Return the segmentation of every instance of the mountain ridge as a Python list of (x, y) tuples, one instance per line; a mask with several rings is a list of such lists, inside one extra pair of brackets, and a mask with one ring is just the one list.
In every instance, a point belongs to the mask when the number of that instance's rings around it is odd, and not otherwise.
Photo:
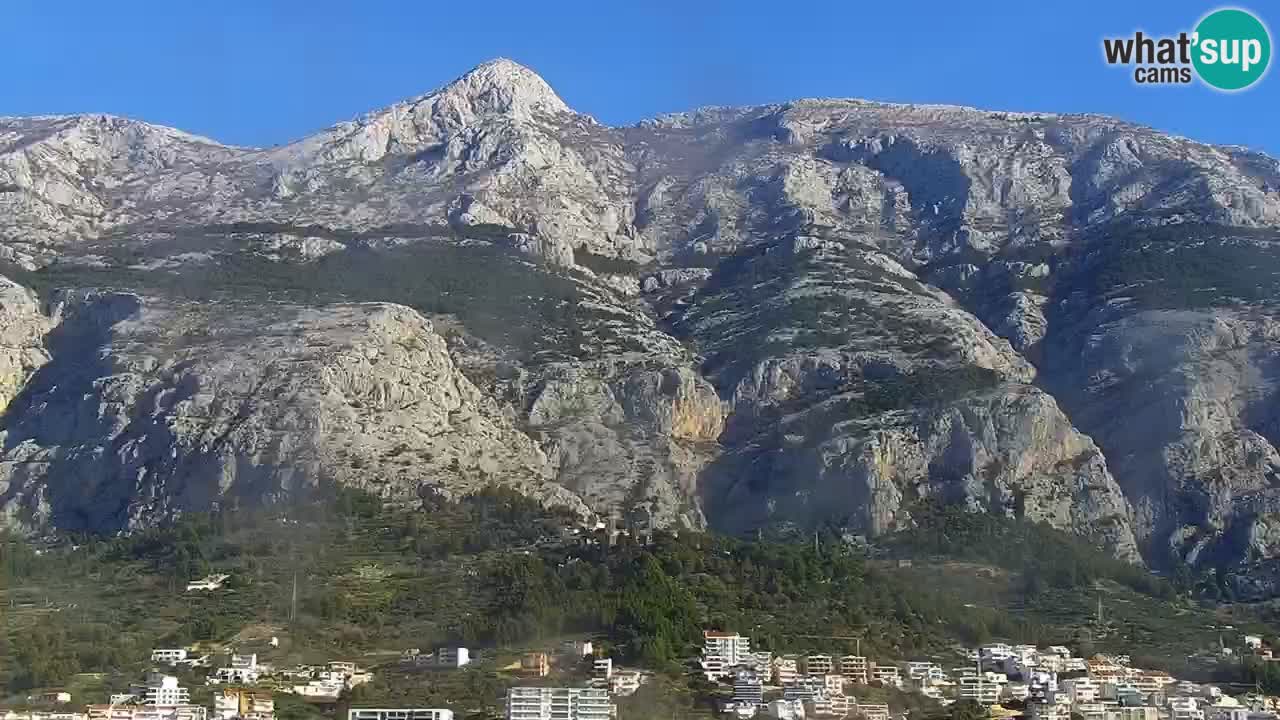
[[(274, 502), (301, 487), (348, 483), (391, 498), (506, 481), (542, 498), (637, 524), (750, 529), (768, 524), (829, 524), (876, 535), (911, 527), (914, 505), (935, 498), (980, 511), (1036, 519), (1089, 537), (1119, 556), (1161, 567), (1184, 562), (1250, 576), (1251, 592), (1271, 593), (1266, 566), (1280, 555), (1280, 424), (1274, 411), (1279, 389), (1280, 165), (1264, 155), (1199, 144), (1110, 118), (831, 100), (697, 110), (613, 129), (572, 111), (539, 76), (512, 61), (496, 60), (445, 86), (277, 149), (244, 151), (107, 119), (61, 123), (90, 129), (62, 136), (0, 120), (0, 258), (40, 298), (12, 289), (0, 310), (13, 337), (0, 344), (7, 402), (0, 455), (0, 515), (19, 528), (129, 529), (222, 502)], [(370, 302), (404, 307), (391, 334), (357, 319)], [(414, 385), (426, 404), (388, 408), (379, 403)], [(287, 370), (294, 365), (339, 374), (321, 386)], [(250, 359), (232, 374), (218, 360), (233, 346)], [(420, 356), (396, 348), (399, 341), (435, 349)], [(204, 400), (210, 387), (237, 406)]]

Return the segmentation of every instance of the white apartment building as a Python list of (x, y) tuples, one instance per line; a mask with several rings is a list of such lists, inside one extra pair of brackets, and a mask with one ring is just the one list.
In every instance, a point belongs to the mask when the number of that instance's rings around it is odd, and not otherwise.
[(236, 718), (243, 720), (274, 720), (274, 701), (270, 692), (244, 689), (226, 689), (214, 695), (214, 720), (232, 720)]
[(1204, 714), (1196, 700), (1194, 698), (1182, 697), (1174, 697), (1167, 702), (1171, 720), (1204, 720)]
[(304, 685), (295, 685), (291, 687), (291, 693), (304, 697), (323, 699), (330, 699), (339, 697), (344, 688), (344, 683), (340, 681), (324, 680), (313, 680)]
[(188, 659), (188, 651), (185, 649), (153, 649), (151, 656), (151, 662), (173, 665)]
[(884, 665), (873, 663), (870, 669), (870, 678), (871, 682), (887, 687), (901, 687), (902, 683), (900, 669), (895, 665)]
[(628, 696), (633, 694), (638, 691), (641, 683), (641, 675), (639, 671), (619, 671), (614, 673), (609, 682), (609, 692), (614, 695)]
[(805, 714), (803, 703), (797, 700), (775, 700), (767, 704), (766, 708), (768, 716), (776, 720), (804, 720)]
[(1095, 703), (1077, 703), (1072, 708), (1072, 712), (1081, 716), (1087, 720), (1106, 720), (1106, 716), (1108, 707), (1101, 703), (1093, 702)]
[(1039, 656), (1039, 651), (1036, 646), (1027, 644), (1020, 644), (1012, 647), (1011, 651), (1014, 656), (1021, 665), (1030, 667), (1038, 664)]
[(999, 700), (1002, 689), (1001, 684), (990, 682), (984, 677), (970, 674), (960, 677), (957, 684), (957, 694), (960, 699), (968, 699), (973, 700), (983, 705), (995, 705)]
[(761, 674), (766, 676), (770, 673), (772, 665), (773, 655), (772, 651), (756, 651), (749, 654), (748, 658), (744, 664)]
[(1085, 677), (1066, 680), (1061, 683), (1061, 688), (1071, 699), (1073, 703), (1093, 703), (1099, 701), (1101, 694), (1101, 687), (1097, 682), (1090, 678)]
[(17, 712), (10, 710), (0, 711), (0, 720), (88, 720), (87, 714), (78, 712), (34, 711), (29, 711)]
[(748, 670), (741, 670), (735, 673), (732, 700), (738, 704), (749, 704), (758, 706), (763, 704), (763, 684), (756, 672)]
[(613, 663), (611, 658), (595, 658), (593, 661), (592, 674), (593, 679), (607, 681), (612, 677), (613, 671)]
[(594, 647), (592, 642), (588, 640), (575, 640), (562, 643), (561, 648), (561, 654), (575, 656), (581, 658), (589, 656), (594, 653)]
[(772, 676), (774, 684), (784, 686), (795, 681), (799, 676), (799, 666), (798, 659), (793, 656), (776, 656), (772, 662)]
[(1032, 702), (1027, 704), (1027, 716), (1033, 720), (1070, 720), (1070, 706), (1051, 702)]
[(348, 711), (347, 720), (454, 720), (453, 710), (436, 708), (353, 708)]
[(810, 702), (825, 694), (825, 684), (817, 679), (809, 677), (801, 677), (783, 686), (783, 700), (799, 700), (803, 702)]
[(833, 659), (830, 655), (817, 654), (808, 656), (805, 663), (805, 671), (807, 675), (815, 677), (830, 674), (833, 670), (834, 666)]
[(175, 706), (143, 705), (88, 705), (85, 709), (88, 720), (206, 720), (207, 712), (204, 706), (184, 704)]
[(840, 674), (851, 681), (858, 684), (865, 685), (869, 684), (870, 680), (868, 672), (869, 665), (868, 660), (865, 656), (851, 655), (845, 655), (840, 658), (839, 665)]
[(1002, 699), (1006, 699), (1018, 701), (1026, 701), (1030, 696), (1030, 686), (1025, 683), (1007, 683), (1002, 688), (1001, 695)]
[(1143, 671), (1133, 675), (1130, 681), (1135, 688), (1144, 695), (1148, 697), (1155, 694), (1164, 692), (1177, 681), (1166, 673), (1154, 671)]
[(921, 661), (913, 661), (907, 663), (907, 675), (910, 679), (915, 680), (927, 679), (932, 680), (940, 680), (945, 678), (945, 674), (941, 666), (933, 662)]
[(435, 655), (435, 664), (438, 666), (457, 668), (467, 665), (471, 662), (469, 649), (464, 647), (443, 647), (436, 650)]
[(835, 674), (823, 675), (823, 691), (827, 696), (844, 694), (845, 680), (843, 676)]
[(814, 699), (811, 703), (812, 715), (816, 717), (845, 717), (849, 713), (851, 704), (849, 698), (840, 693), (833, 695), (824, 695)]
[(508, 691), (507, 720), (609, 720), (614, 711), (607, 689), (590, 688), (513, 687)]
[(345, 678), (357, 673), (359, 669), (355, 663), (342, 661), (332, 661), (326, 664), (326, 667), (329, 672), (338, 674)]
[(1014, 651), (1012, 647), (1007, 644), (1001, 643), (997, 643), (983, 646), (979, 648), (979, 655), (982, 660), (1002, 661), (1014, 656)]
[(859, 703), (856, 707), (856, 713), (861, 716), (866, 720), (888, 720), (889, 716), (889, 709), (887, 705), (883, 704), (863, 704)]
[(134, 686), (133, 693), (143, 704), (155, 706), (181, 706), (190, 704), (190, 694), (188, 689), (180, 685), (177, 677), (152, 672), (147, 675), (147, 679), (143, 684)]
[(1108, 709), (1106, 720), (1159, 720), (1159, 713), (1158, 708), (1151, 706), (1138, 706), (1134, 707), (1120, 707)]
[(212, 574), (200, 580), (189, 582), (186, 587), (186, 591), (211, 591), (220, 589), (224, 583), (230, 576), (226, 574)]
[(750, 662), (750, 639), (739, 634), (717, 631), (704, 631), (704, 640), (703, 657), (701, 663), (704, 673), (708, 680), (717, 681), (728, 676), (731, 669), (738, 665)]

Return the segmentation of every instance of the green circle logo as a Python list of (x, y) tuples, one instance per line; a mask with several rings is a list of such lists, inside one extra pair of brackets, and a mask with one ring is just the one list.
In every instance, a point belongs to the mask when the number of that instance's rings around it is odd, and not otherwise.
[(1239, 9), (1230, 8), (1217, 10), (1204, 17), (1196, 26), (1192, 61), (1200, 78), (1209, 85), (1220, 90), (1231, 91), (1244, 89), (1255, 83), (1264, 75), (1271, 57), (1271, 40), (1267, 29), (1260, 20), (1250, 13)]

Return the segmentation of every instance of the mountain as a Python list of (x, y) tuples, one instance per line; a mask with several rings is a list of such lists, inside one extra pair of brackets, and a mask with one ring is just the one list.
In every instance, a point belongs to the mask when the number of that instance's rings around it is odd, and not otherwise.
[(1280, 161), (1242, 148), (1209, 146), (1102, 116), (1013, 113), (847, 100), (810, 100), (748, 108), (706, 108), (613, 129), (571, 110), (535, 72), (497, 59), (440, 89), (275, 149), (238, 148), (135, 121), (102, 116), (0, 118), (0, 255), (8, 279), (0, 296), (3, 418), (0, 519), (17, 530), (123, 530), (152, 524), (186, 511), (274, 502), (345, 483), (394, 499), (433, 489), (455, 494), (497, 482), (585, 514), (617, 515), (632, 523), (748, 530), (766, 525), (831, 523), (872, 536), (911, 526), (915, 505), (931, 499), (1044, 522), (1092, 538), (1118, 556), (1164, 569), (1187, 564), (1229, 575), (1243, 596), (1280, 593), (1280, 423), (1277, 419)]

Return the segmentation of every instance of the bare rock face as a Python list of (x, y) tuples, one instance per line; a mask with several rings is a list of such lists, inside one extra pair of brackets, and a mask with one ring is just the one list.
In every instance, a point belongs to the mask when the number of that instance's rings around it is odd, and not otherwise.
[(27, 289), (5, 278), (0, 278), (0, 412), (4, 411), (34, 373), (50, 359), (43, 345), (43, 337), (52, 324), (42, 312), (37, 298)]
[[(214, 504), (282, 500), (333, 481), (404, 497), (429, 484), (455, 492), (499, 481), (554, 502), (647, 525), (679, 524), (740, 530), (776, 523), (838, 522), (873, 534), (911, 525), (913, 505), (930, 497), (1050, 523), (1152, 564), (1230, 567), (1242, 589), (1259, 596), (1278, 588), (1280, 433), (1275, 414), (1280, 283), (1280, 162), (1256, 152), (1205, 145), (1108, 118), (834, 100), (695, 110), (612, 129), (572, 110), (532, 70), (497, 59), (436, 90), (273, 150), (229, 147), (169, 129), (107, 116), (0, 118), (0, 267), (17, 282), (0, 286), (0, 400), (5, 403), (0, 515), (9, 526), (120, 530)], [(401, 252), (425, 252), (404, 268)]]
[(8, 426), (0, 470), (11, 517), (32, 528), (49, 522), (61, 527), (135, 526), (172, 513), (216, 505), (282, 500), (327, 482), (362, 487), (389, 498), (411, 497), (429, 485), (451, 494), (491, 483), (511, 484), (553, 502), (587, 512), (576, 497), (546, 482), (551, 473), (544, 453), (502, 416), (452, 364), (443, 340), (418, 313), (400, 306), (372, 304), (313, 308), (286, 306), (260, 308), (248, 315), (121, 294), (65, 295), (54, 304), (59, 323), (50, 336), (51, 357), (14, 403), (21, 406), (21, 420)]
[(1206, 562), (1257, 560), (1272, 556), (1268, 529), (1280, 500), (1276, 488), (1280, 467), (1274, 411), (1279, 356), (1275, 344), (1280, 328), (1275, 320), (1262, 314), (1166, 310), (1125, 311), (1114, 306), (1102, 312), (1102, 322), (1079, 342), (1079, 362), (1056, 381), (1077, 390), (1071, 395), (1075, 418), (1116, 458), (1112, 463), (1133, 506), (1136, 532), (1156, 556)]
[(910, 501), (926, 497), (965, 505), (975, 510), (1020, 516), (1089, 536), (1121, 557), (1139, 560), (1125, 497), (1108, 470), (1100, 449), (1072, 426), (1051, 397), (1026, 385), (1005, 385), (986, 395), (970, 397), (944, 408), (926, 411), (886, 413), (860, 422), (836, 425), (811, 448), (797, 449), (788, 460), (798, 484), (776, 499), (771, 510), (789, 517), (806, 515), (826, 519), (850, 514), (856, 527), (874, 535), (911, 526)]

